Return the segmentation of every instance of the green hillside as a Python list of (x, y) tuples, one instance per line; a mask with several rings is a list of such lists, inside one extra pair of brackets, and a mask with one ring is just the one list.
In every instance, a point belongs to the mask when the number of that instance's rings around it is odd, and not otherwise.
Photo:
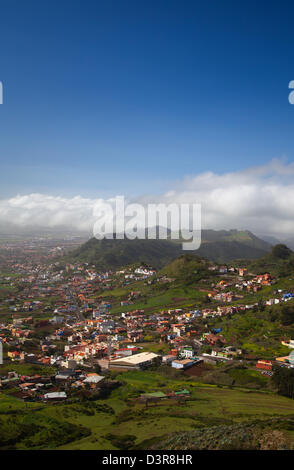
[(159, 274), (162, 274), (181, 281), (186, 282), (184, 283), (194, 282), (209, 274), (207, 270), (208, 264), (206, 261), (193, 254), (185, 254), (180, 256), (162, 269)]
[(279, 244), (272, 247), (271, 251), (259, 259), (251, 263), (249, 267), (254, 272), (258, 273), (262, 273), (268, 271), (277, 275), (282, 276), (289, 276), (294, 270), (294, 252), (289, 248), (285, 245)]
[[(98, 240), (93, 238), (88, 241), (67, 255), (64, 260), (68, 262), (87, 262), (95, 265), (101, 269), (114, 269), (131, 264), (144, 262), (156, 268), (161, 268), (182, 254), (188, 252), (183, 252), (181, 244), (181, 240), (159, 240), (137, 239), (133, 240), (125, 239), (108, 239)], [(226, 231), (202, 230), (202, 242), (200, 248), (193, 253), (200, 257), (219, 262), (226, 262), (237, 258), (252, 259), (260, 258), (270, 250), (271, 246), (248, 231), (240, 231), (234, 230)]]
[(293, 417), (287, 419), (277, 418), (264, 421), (256, 420), (251, 422), (229, 425), (225, 425), (216, 426), (189, 431), (174, 433), (157, 442), (152, 449), (173, 450), (264, 450), (293, 450), (293, 442), (289, 434), (294, 428), (294, 422)]
[(118, 239), (106, 239), (98, 240), (93, 238), (69, 254), (65, 259), (72, 262), (87, 262), (95, 265), (101, 269), (110, 269), (117, 268), (135, 263), (147, 263), (156, 268), (160, 268), (181, 254), (181, 246), (166, 240), (141, 240), (137, 239), (133, 240), (125, 239), (122, 240)]
[(202, 244), (196, 254), (201, 257), (206, 257), (207, 259), (221, 263), (240, 258), (247, 259), (256, 259), (262, 257), (271, 249), (271, 245), (263, 240), (262, 240), (249, 231), (227, 230), (202, 230)]

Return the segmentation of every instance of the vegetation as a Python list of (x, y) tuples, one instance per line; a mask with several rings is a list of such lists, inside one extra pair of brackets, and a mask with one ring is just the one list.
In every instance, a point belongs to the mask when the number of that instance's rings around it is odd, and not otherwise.
[(159, 275), (165, 275), (178, 280), (187, 285), (200, 280), (204, 277), (209, 275), (209, 271), (207, 270), (208, 264), (197, 256), (190, 254), (186, 254), (180, 256), (160, 271)]
[(44, 448), (48, 449), (56, 447), (86, 436), (90, 434), (90, 430), (82, 426), (76, 425), (65, 421), (61, 422), (51, 417), (47, 417), (41, 413), (34, 414), (26, 412), (20, 415), (19, 413), (3, 415), (0, 415), (0, 435), (1, 449), (40, 449)]
[(274, 371), (274, 374), (272, 378), (272, 381), (274, 385), (277, 389), (278, 393), (285, 396), (293, 399), (294, 397), (294, 370), (292, 369), (285, 368), (281, 367), (276, 367)]
[[(182, 254), (181, 240), (173, 240), (170, 238), (166, 240), (154, 239), (156, 240), (140, 239), (131, 240), (125, 239), (121, 240), (117, 239), (113, 240), (107, 239), (99, 240), (92, 238), (80, 247), (69, 253), (63, 260), (63, 262), (86, 262), (95, 265), (101, 269), (116, 269), (131, 264), (144, 262), (156, 268), (161, 268)], [(197, 256), (220, 262), (224, 262), (238, 258), (251, 259), (259, 258), (270, 250), (270, 245), (266, 242), (260, 239), (248, 231), (240, 231), (234, 230), (226, 231), (202, 230), (201, 235), (202, 241), (201, 246), (197, 252)]]
[(24, 363), (21, 364), (15, 363), (12, 366), (11, 362), (6, 364), (0, 365), (0, 377), (3, 376), (8, 375), (6, 374), (10, 371), (14, 371), (21, 375), (25, 375), (29, 376), (36, 375), (47, 375), (49, 376), (55, 374), (57, 369), (52, 366), (46, 366), (34, 364)]
[[(121, 383), (120, 387), (113, 390), (107, 398), (101, 398), (91, 401), (81, 396), (72, 397), (69, 402), (53, 404), (25, 403), (5, 395), (0, 395), (0, 433), (1, 449), (42, 449), (47, 448), (70, 449), (124, 449), (147, 448), (152, 440), (164, 439), (171, 431), (178, 432), (186, 431), (193, 434), (196, 430), (213, 433), (216, 426), (231, 426), (251, 422), (257, 419), (265, 423), (272, 418), (290, 418), (294, 413), (294, 403), (292, 399), (272, 393), (266, 383), (260, 384), (255, 371), (236, 367), (219, 370), (234, 380), (227, 384), (208, 384), (201, 381), (202, 377), (195, 378), (187, 376), (182, 372), (165, 366), (152, 370), (127, 372), (111, 374)], [(191, 393), (183, 402), (163, 400), (147, 405), (136, 400), (142, 393), (178, 391), (184, 388)], [(253, 390), (255, 381), (260, 386), (258, 391)]]
[(173, 434), (153, 446), (152, 449), (177, 450), (273, 450), (293, 450), (294, 446), (287, 432), (288, 429), (294, 430), (294, 419), (286, 419), (270, 420), (263, 422), (255, 421), (251, 423), (244, 423), (232, 425), (213, 426), (206, 429), (200, 429), (190, 432), (184, 432)]
[(271, 272), (273, 274), (277, 276), (288, 276), (294, 272), (294, 255), (293, 251), (289, 249), (286, 245), (278, 244), (273, 247), (270, 252), (256, 261), (252, 262), (249, 267), (250, 270), (257, 273)]
[(284, 326), (289, 326), (293, 324), (294, 322), (294, 307), (289, 305), (283, 305), (281, 309), (281, 321)]
[(100, 269), (116, 269), (120, 267), (138, 262), (147, 262), (154, 267), (158, 268), (163, 266), (179, 255), (181, 251), (181, 246), (166, 240), (138, 240), (140, 239), (130, 240), (126, 239), (120, 240), (111, 240), (107, 239), (99, 240), (93, 238), (83, 245), (70, 253), (65, 259), (71, 262), (77, 262), (81, 261), (96, 265)]
[[(215, 426), (229, 426), (251, 422), (257, 419), (265, 423), (272, 418), (290, 418), (294, 413), (294, 405), (291, 399), (277, 395), (269, 391), (253, 391), (240, 384), (241, 380), (235, 379), (239, 384), (233, 386), (205, 384), (185, 375), (181, 372), (163, 366), (155, 370), (151, 370), (120, 373), (115, 376), (123, 384), (111, 393), (107, 400), (100, 400), (96, 403), (109, 405), (114, 410), (114, 414), (96, 411), (93, 416), (72, 412), (72, 416), (67, 416), (66, 420), (77, 425), (81, 424), (91, 430), (91, 435), (76, 441), (60, 446), (64, 449), (104, 449), (149, 448), (155, 438), (157, 443), (160, 437), (164, 438), (172, 430), (176, 432), (186, 431), (190, 434), (197, 430), (206, 429), (212, 433)], [(190, 391), (190, 395), (184, 402), (180, 403), (169, 400), (164, 400), (146, 405), (136, 400), (141, 394), (159, 391), (177, 391), (184, 388)], [(46, 409), (46, 413), (56, 418), (62, 416), (61, 411), (73, 405), (60, 405)], [(239, 369), (232, 369), (231, 373), (237, 375)]]
[(281, 344), (281, 338), (291, 338), (294, 333), (294, 328), (291, 326), (284, 326), (282, 321), (283, 315), (283, 309), (288, 309), (287, 305), (281, 307), (277, 306), (266, 309), (255, 309), (225, 317), (221, 319), (214, 319), (209, 321), (209, 327), (221, 327), (223, 336), (229, 344), (242, 349), (243, 355), (251, 357), (253, 360), (261, 358), (270, 359), (277, 357), (285, 356), (289, 354), (289, 349)]

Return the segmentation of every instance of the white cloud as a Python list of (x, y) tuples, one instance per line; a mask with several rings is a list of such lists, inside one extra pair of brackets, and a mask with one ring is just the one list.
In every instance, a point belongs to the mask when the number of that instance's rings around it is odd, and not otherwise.
[(92, 214), (94, 205), (98, 201), (77, 196), (72, 198), (65, 198), (35, 193), (22, 196), (19, 195), (9, 199), (0, 201), (0, 224), (11, 223), (21, 227), (37, 226), (42, 227), (50, 227), (50, 228), (62, 226), (83, 230), (89, 230), (93, 222), (93, 218)]
[[(233, 228), (250, 230), (256, 233), (266, 233), (278, 236), (290, 236), (294, 231), (294, 163), (289, 164), (282, 159), (275, 159), (265, 165), (249, 168), (243, 171), (220, 174), (208, 172), (189, 177), (177, 183), (167, 192), (159, 197), (151, 195), (139, 198), (136, 202), (146, 203), (151, 202), (177, 202), (202, 203), (202, 218), (204, 228), (227, 229)], [(96, 204), (105, 200), (101, 199), (91, 199), (78, 196), (71, 198), (56, 197), (42, 194), (31, 194), (23, 196), (18, 195), (12, 198), (0, 201), (0, 224), (12, 223), (22, 227), (34, 226), (49, 227), (65, 226), (83, 230), (91, 230), (94, 222), (93, 209)]]
[(187, 178), (182, 184), (178, 185), (177, 189), (164, 195), (164, 200), (182, 202), (198, 202), (202, 204), (202, 211), (203, 225), (207, 228), (229, 228), (248, 229), (254, 232), (274, 234), (278, 236), (289, 235), (294, 231), (294, 189), (293, 179), (294, 173), (294, 164), (288, 164), (281, 160), (276, 159), (263, 166), (250, 168), (242, 171), (220, 175), (210, 172)]

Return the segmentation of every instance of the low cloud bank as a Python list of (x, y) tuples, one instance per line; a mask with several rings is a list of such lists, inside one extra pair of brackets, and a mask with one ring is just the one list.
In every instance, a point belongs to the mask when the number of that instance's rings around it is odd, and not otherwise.
[[(208, 172), (188, 177), (177, 183), (167, 192), (158, 197), (151, 195), (139, 198), (135, 201), (145, 205), (149, 202), (158, 203), (202, 203), (202, 228), (227, 229), (247, 229), (257, 233), (271, 234), (280, 237), (290, 237), (294, 231), (294, 163), (289, 164), (281, 159), (276, 159), (263, 166), (254, 167), (241, 171), (222, 174)], [(93, 209), (100, 203), (113, 201), (112, 199), (104, 200), (100, 198), (92, 199), (76, 196), (72, 198), (66, 198), (34, 193), (26, 195), (18, 195), (9, 199), (0, 200), (0, 227), (10, 223), (23, 228), (36, 226), (51, 228), (63, 226), (73, 229), (91, 231), (95, 220)]]

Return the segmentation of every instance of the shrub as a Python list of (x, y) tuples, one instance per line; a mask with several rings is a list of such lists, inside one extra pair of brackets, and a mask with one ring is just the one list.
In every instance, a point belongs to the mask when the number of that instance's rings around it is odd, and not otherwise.
[(132, 435), (115, 435), (110, 433), (105, 436), (107, 440), (109, 440), (113, 446), (114, 446), (121, 450), (127, 450), (133, 447), (134, 444), (136, 439), (136, 436)]

